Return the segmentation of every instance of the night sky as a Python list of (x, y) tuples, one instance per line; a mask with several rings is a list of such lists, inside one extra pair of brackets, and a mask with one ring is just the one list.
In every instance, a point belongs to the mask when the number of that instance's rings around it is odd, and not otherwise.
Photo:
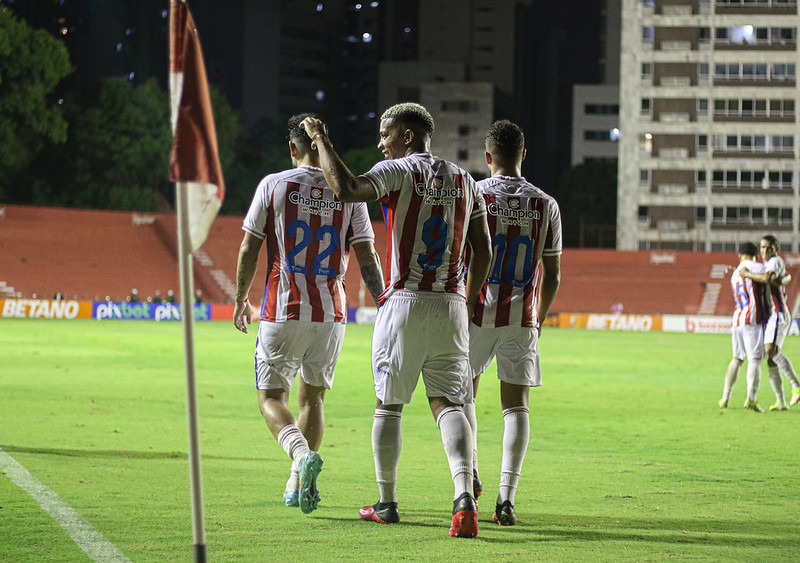
[[(521, 47), (524, 72), (531, 73), (519, 81), (524, 85), (516, 95), (514, 115), (497, 115), (518, 121), (526, 130), (529, 156), (524, 166), (524, 173), (538, 184), (553, 191), (561, 174), (570, 167), (571, 105), (572, 85), (599, 83), (601, 76), (600, 62), (602, 25), (600, 0), (571, 0), (567, 2), (547, 2), (533, 0)], [(68, 87), (107, 76), (126, 76), (136, 83), (154, 76), (166, 88), (168, 2), (163, 0), (0, 0), (33, 26), (47, 29), (67, 43), (76, 70), (63, 84)], [(239, 109), (242, 96), (241, 72), (243, 61), (249, 54), (242, 52), (242, 1), (192, 0), (189, 4), (201, 35), (210, 81), (220, 87), (233, 107)], [(369, 146), (375, 139), (370, 137), (364, 144)]]

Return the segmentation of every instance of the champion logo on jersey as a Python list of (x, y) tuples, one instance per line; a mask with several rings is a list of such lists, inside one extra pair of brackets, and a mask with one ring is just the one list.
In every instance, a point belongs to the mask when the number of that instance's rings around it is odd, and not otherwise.
[(509, 198), (505, 207), (497, 202), (488, 203), (487, 210), (490, 215), (497, 216), (502, 224), (517, 225), (522, 227), (526, 227), (530, 225), (532, 220), (540, 220), (541, 216), (540, 211), (535, 209), (519, 209), (520, 203), (519, 199), (515, 198)]
[(417, 194), (425, 198), (425, 203), (429, 205), (453, 205), (455, 198), (464, 198), (464, 190), (460, 187), (457, 188), (445, 185), (442, 177), (435, 177), (432, 188), (422, 181), (415, 184), (415, 190)]
[(328, 217), (335, 211), (340, 211), (344, 208), (342, 202), (334, 199), (329, 200), (323, 199), (323, 190), (316, 188), (311, 190), (311, 197), (304, 196), (298, 191), (292, 191), (289, 195), (289, 201), (294, 204), (298, 205), (301, 212)]

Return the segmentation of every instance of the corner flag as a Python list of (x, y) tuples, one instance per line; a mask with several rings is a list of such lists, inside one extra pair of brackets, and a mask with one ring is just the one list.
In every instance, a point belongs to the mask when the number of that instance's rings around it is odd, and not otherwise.
[(169, 167), (169, 179), (174, 182), (185, 184), (188, 193), (187, 210), (191, 251), (197, 250), (203, 243), (213, 220), (220, 208), (224, 195), (224, 182), (218, 154), (218, 144), (204, 62), (198, 33), (185, 0), (170, 0), (170, 69), (169, 82), (173, 139)]
[(194, 302), (192, 253), (200, 247), (206, 239), (211, 223), (219, 210), (224, 196), (224, 187), (210, 96), (198, 33), (185, 0), (170, 0), (170, 75), (171, 121), (173, 133), (169, 175), (171, 181), (175, 182), (178, 231), (178, 255), (185, 356), (191, 493), (195, 563), (206, 563), (206, 552), (202, 494), (193, 329), (194, 323)]

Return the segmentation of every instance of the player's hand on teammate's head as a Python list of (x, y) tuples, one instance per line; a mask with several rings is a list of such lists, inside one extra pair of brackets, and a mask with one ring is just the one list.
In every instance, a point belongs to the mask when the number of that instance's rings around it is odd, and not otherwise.
[(300, 124), (299, 127), (305, 131), (309, 137), (313, 140), (315, 135), (319, 134), (326, 135), (327, 133), (327, 128), (324, 122), (317, 118), (309, 116), (304, 119)]

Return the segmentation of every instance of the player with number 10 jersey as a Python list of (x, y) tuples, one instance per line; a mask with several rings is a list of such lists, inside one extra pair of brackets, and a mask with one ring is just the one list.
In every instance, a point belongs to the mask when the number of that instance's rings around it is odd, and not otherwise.
[(486, 285), (482, 289), (472, 321), (478, 326), (487, 327), (517, 326), (536, 327), (539, 321), (536, 317), (536, 288), (539, 276), (541, 256), (561, 255), (561, 219), (558, 205), (553, 198), (521, 177), (493, 176), (478, 182), (478, 186), (485, 200), (488, 213), (487, 217), (493, 245), (493, 259)]
[[(375, 240), (365, 203), (344, 203), (338, 200), (326, 183), (322, 170), (307, 165), (266, 176), (259, 184), (251, 206), (245, 219), (243, 229), (256, 237), (267, 240), (267, 278), (260, 319), (266, 321), (302, 320), (316, 322), (346, 322), (346, 309), (344, 279), (350, 246), (355, 243)], [(267, 232), (276, 234), (267, 238)]]

